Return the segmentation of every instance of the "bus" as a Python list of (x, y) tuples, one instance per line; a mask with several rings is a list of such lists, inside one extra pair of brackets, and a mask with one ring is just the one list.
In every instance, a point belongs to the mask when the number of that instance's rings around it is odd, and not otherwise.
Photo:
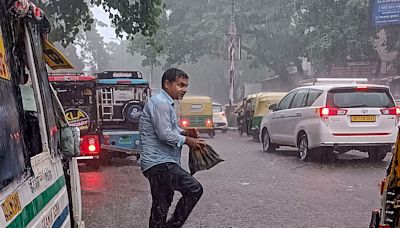
[(97, 78), (97, 84), (96, 88), (97, 92), (98, 121), (101, 134), (101, 157), (103, 162), (107, 163), (114, 157), (122, 157), (135, 156), (139, 158), (140, 143), (139, 132), (139, 119), (145, 104), (150, 96), (151, 92), (148, 81), (143, 78), (142, 74), (138, 71), (106, 71), (101, 73), (96, 74)]
[(66, 118), (70, 126), (78, 127), (80, 130), (80, 155), (77, 159), (84, 162), (86, 165), (95, 169), (99, 169), (100, 163), (100, 149), (99, 134), (97, 120), (96, 84), (96, 77), (91, 75), (85, 75), (82, 73), (49, 73), (49, 80), (57, 92), (57, 95), (65, 111)]
[[(0, 0), (0, 64), (0, 227), (83, 227), (79, 175), (76, 159), (64, 153), (61, 138), (68, 136), (62, 133), (67, 132), (68, 126), (61, 128), (59, 124), (61, 107), (49, 84), (43, 51), (45, 42), (46, 20), (39, 11), (24, 13), (16, 16), (11, 13), (22, 13), (9, 6), (12, 1)], [(58, 57), (54, 55), (49, 57), (54, 60)], [(35, 10), (32, 6), (25, 10)], [(16, 4), (12, 7), (21, 7)]]

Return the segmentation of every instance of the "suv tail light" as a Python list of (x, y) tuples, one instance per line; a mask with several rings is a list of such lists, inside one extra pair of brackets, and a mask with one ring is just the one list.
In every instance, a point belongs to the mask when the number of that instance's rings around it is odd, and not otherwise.
[(393, 107), (391, 108), (381, 109), (381, 113), (384, 115), (400, 115), (400, 108), (398, 107)]
[(334, 108), (326, 107), (322, 107), (320, 108), (319, 109), (319, 114), (322, 120), (326, 126), (328, 126), (329, 118), (329, 116), (333, 116), (344, 115), (347, 113), (347, 110), (343, 109)]
[(347, 110), (334, 108), (323, 107), (319, 109), (319, 113), (321, 117), (329, 116), (344, 115), (347, 113)]
[(80, 144), (81, 154), (84, 155), (95, 155), (99, 154), (100, 150), (100, 148), (99, 137), (96, 135), (86, 135), (82, 137), (81, 138), (81, 146)]

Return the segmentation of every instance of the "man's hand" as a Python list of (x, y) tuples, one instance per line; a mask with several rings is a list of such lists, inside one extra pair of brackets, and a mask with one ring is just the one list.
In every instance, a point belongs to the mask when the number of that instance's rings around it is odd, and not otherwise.
[(187, 136), (194, 138), (199, 138), (200, 136), (200, 135), (197, 129), (195, 128), (189, 128), (191, 129), (186, 129), (184, 135)]
[(206, 145), (204, 139), (200, 139), (187, 136), (186, 135), (185, 145), (186, 143), (189, 147), (190, 148), (196, 150), (202, 150), (202, 147)]

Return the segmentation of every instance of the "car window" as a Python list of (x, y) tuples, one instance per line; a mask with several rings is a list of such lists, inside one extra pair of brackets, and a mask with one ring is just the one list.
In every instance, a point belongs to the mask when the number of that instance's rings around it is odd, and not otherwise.
[(304, 107), (306, 103), (306, 99), (307, 91), (306, 89), (301, 89), (303, 90), (299, 90), (296, 94), (294, 98), (292, 103), (291, 108), (297, 108)]
[(285, 96), (280, 102), (278, 106), (278, 110), (284, 110), (289, 108), (292, 100), (293, 100), (293, 98), (296, 93), (295, 91), (293, 92), (292, 92)]
[(396, 106), (391, 97), (389, 90), (382, 88), (369, 88), (360, 90), (356, 88), (346, 88), (344, 89), (337, 89), (333, 90), (328, 93), (328, 105), (338, 108), (346, 108), (369, 107), (387, 107), (387, 108)]
[(212, 106), (213, 108), (213, 113), (216, 113), (224, 111), (222, 110), (222, 106), (220, 105), (214, 105)]
[(323, 92), (322, 90), (310, 89), (312, 90), (309, 90), (306, 103), (306, 107), (308, 107), (312, 105), (316, 100)]

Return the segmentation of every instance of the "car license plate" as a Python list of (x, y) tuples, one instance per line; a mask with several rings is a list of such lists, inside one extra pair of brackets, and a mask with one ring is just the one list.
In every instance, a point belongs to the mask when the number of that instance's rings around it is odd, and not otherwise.
[(351, 116), (351, 122), (376, 122), (376, 116), (374, 115), (364, 115), (360, 116)]
[(131, 137), (129, 136), (122, 136), (121, 138), (120, 136), (119, 143), (122, 144), (131, 144), (132, 142)]

